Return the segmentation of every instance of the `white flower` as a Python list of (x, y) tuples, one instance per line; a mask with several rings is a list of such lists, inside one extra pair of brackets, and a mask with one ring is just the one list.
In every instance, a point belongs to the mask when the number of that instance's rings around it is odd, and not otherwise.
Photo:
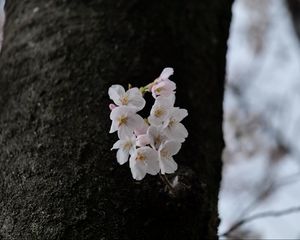
[(185, 127), (182, 123), (180, 123), (188, 114), (187, 110), (178, 108), (174, 108), (170, 111), (168, 119), (164, 122), (163, 127), (165, 133), (168, 138), (174, 140), (181, 142), (184, 142), (186, 137), (188, 136), (188, 133)]
[(131, 156), (136, 150), (136, 138), (133, 134), (130, 138), (129, 136), (123, 139), (118, 140), (113, 146), (111, 150), (114, 149), (118, 149), (117, 154), (117, 159), (118, 163), (122, 165), (123, 164), (127, 162), (129, 157), (129, 153)]
[(167, 139), (162, 128), (163, 127), (150, 126), (147, 132), (147, 133), (149, 139), (149, 143), (153, 148), (158, 149), (159, 149), (160, 145), (166, 141)]
[(123, 106), (119, 107), (117, 107), (112, 110), (110, 116), (111, 121), (112, 119), (112, 123), (111, 127), (110, 132), (111, 133), (118, 131), (118, 135), (120, 139), (123, 139), (127, 137), (132, 135), (134, 130), (137, 128), (143, 127), (142, 126), (144, 122), (143, 118), (137, 114), (136, 113), (134, 108), (127, 107)]
[(173, 173), (177, 170), (177, 164), (174, 160), (172, 156), (177, 154), (181, 147), (181, 143), (174, 141), (168, 141), (166, 142), (160, 146), (159, 151), (159, 163), (162, 175), (163, 174), (168, 173), (168, 174)]
[(156, 175), (159, 171), (159, 167), (158, 154), (155, 150), (147, 146), (145, 147), (138, 148), (130, 158), (129, 162), (133, 178), (137, 180), (140, 180), (144, 178), (146, 174), (147, 173), (152, 175)]
[(150, 115), (148, 118), (149, 123), (152, 125), (158, 126), (162, 124), (167, 118), (169, 113), (169, 110), (173, 108), (175, 100), (175, 96), (176, 95), (172, 94), (168, 97), (165, 97), (161, 96), (157, 97), (155, 102), (151, 110)]
[(132, 88), (125, 92), (125, 89), (120, 85), (112, 85), (109, 89), (108, 93), (111, 100), (113, 100), (116, 105), (119, 106), (127, 106), (136, 108), (137, 110), (138, 111), (144, 108), (145, 104), (145, 101), (142, 95), (142, 94), (138, 88)]
[(176, 84), (172, 81), (168, 79), (174, 72), (173, 68), (165, 68), (160, 75), (154, 82), (153, 86), (151, 87), (151, 91), (154, 98), (155, 98), (158, 96), (163, 96), (167, 97), (174, 93), (174, 92), (176, 89)]

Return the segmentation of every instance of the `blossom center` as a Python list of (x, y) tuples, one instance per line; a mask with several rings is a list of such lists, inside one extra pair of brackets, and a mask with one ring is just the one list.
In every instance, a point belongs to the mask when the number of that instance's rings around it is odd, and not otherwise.
[(162, 151), (161, 149), (160, 155), (161, 153), (161, 157), (165, 158), (169, 158), (170, 157), (170, 153), (165, 149), (163, 149)]
[(119, 126), (124, 125), (126, 125), (128, 118), (127, 116), (123, 115), (119, 117), (118, 120), (118, 124)]
[(120, 100), (123, 106), (124, 105), (128, 105), (129, 100), (128, 97), (129, 96), (122, 96), (124, 97), (120, 98)]
[(154, 140), (156, 146), (159, 146), (161, 144), (162, 140), (161, 136), (159, 135), (155, 137)]
[(173, 127), (176, 123), (176, 121), (175, 120), (171, 118), (169, 122), (168, 127)]
[(124, 149), (125, 149), (129, 151), (133, 145), (130, 141), (126, 142), (124, 145)]
[(136, 160), (143, 161), (147, 158), (143, 155), (144, 154), (139, 153), (137, 153)]
[(156, 115), (154, 116), (158, 118), (162, 116), (164, 112), (162, 108), (159, 108), (155, 109), (154, 115)]
[(155, 88), (155, 92), (157, 92), (159, 94), (160, 93), (162, 89), (161, 88), (157, 88), (156, 90)]

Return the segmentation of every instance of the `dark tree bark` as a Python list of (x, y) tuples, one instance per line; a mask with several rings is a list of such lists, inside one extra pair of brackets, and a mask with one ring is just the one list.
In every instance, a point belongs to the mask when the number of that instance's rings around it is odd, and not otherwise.
[[(5, 27), (3, 49), (1, 54), (0, 75), (0, 239), (139, 239), (215, 239), (219, 221), (217, 210), (218, 193), (221, 176), (221, 152), (223, 147), (222, 128), (222, 108), (224, 81), (226, 44), (230, 19), (231, 1), (207, 0), (178, 1), (174, 0), (157, 1), (135, 0), (54, 0), (50, 1), (26, 0), (7, 0), (7, 21)], [(109, 151), (117, 137), (108, 134), (110, 125), (107, 90), (111, 84), (131, 84), (140, 86), (154, 79), (166, 65), (175, 68), (174, 80), (177, 84), (177, 105), (188, 109), (190, 114), (185, 122), (190, 135), (176, 159), (181, 167), (177, 174), (185, 175), (183, 179), (192, 186), (191, 190), (179, 197), (174, 198), (165, 193), (158, 177), (147, 176), (143, 181), (137, 182), (132, 179), (128, 166), (118, 166), (114, 152)]]
[(286, 0), (287, 5), (290, 11), (292, 19), (296, 33), (299, 39), (300, 37), (300, 0)]

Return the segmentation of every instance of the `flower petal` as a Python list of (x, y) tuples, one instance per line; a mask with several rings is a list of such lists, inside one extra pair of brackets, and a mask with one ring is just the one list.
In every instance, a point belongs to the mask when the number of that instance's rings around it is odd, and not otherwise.
[(143, 97), (143, 96), (139, 89), (135, 87), (130, 89), (125, 93), (128, 95), (129, 102), (128, 100), (128, 105), (131, 106), (135, 107), (139, 110), (143, 109), (146, 103), (144, 98)]
[(169, 68), (164, 68), (161, 74), (160, 73), (160, 78), (163, 79), (168, 79), (172, 74), (173, 76), (174, 72), (173, 68), (167, 67)]
[(112, 121), (111, 127), (109, 133), (112, 133), (118, 130), (118, 126), (116, 122), (114, 121)]
[(117, 160), (120, 165), (122, 165), (128, 161), (129, 153), (129, 152), (121, 148), (117, 151)]
[(145, 146), (149, 144), (150, 144), (150, 140), (147, 134), (143, 134), (138, 136), (137, 135), (136, 145), (140, 147)]
[(182, 123), (178, 123), (176, 127), (176, 131), (178, 136), (183, 138), (187, 138), (188, 136), (188, 132), (184, 125)]
[(141, 180), (145, 177), (146, 173), (146, 165), (141, 161), (137, 161), (136, 158), (136, 153), (130, 157), (129, 162), (130, 167), (133, 178), (137, 180)]
[(141, 129), (144, 125), (144, 120), (140, 115), (136, 114), (133, 114), (128, 116), (127, 126), (133, 130), (137, 129)]
[(144, 154), (146, 158), (145, 161), (145, 163), (147, 167), (146, 169), (147, 173), (152, 174), (150, 175), (155, 175), (159, 172), (160, 168), (159, 169), (158, 153), (157, 151), (149, 147), (144, 147), (143, 155)]
[(155, 105), (156, 103), (162, 105), (166, 107), (173, 107), (175, 102), (175, 94), (172, 94), (167, 97), (163, 96), (159, 96), (156, 98)]
[(137, 136), (140, 135), (146, 134), (149, 127), (149, 125), (144, 121), (143, 120), (143, 125), (139, 127), (140, 128), (135, 127), (134, 132)]
[(118, 137), (121, 139), (125, 139), (131, 137), (133, 134), (133, 130), (126, 125), (121, 125), (120, 127), (119, 125), (118, 132)]
[(167, 141), (164, 145), (164, 149), (172, 156), (178, 153), (182, 145), (180, 142), (174, 141)]
[(178, 122), (175, 126), (169, 127), (164, 128), (164, 131), (167, 137), (172, 140), (180, 142), (184, 142), (186, 137), (188, 136), (188, 133), (186, 129), (183, 124), (179, 123)]
[(167, 173), (168, 174), (174, 173), (177, 170), (178, 166), (177, 164), (172, 157), (168, 159), (164, 159), (159, 161), (161, 170), (161, 173), (163, 174)]
[(186, 109), (174, 108), (171, 114), (172, 117), (178, 122), (182, 121), (188, 114), (188, 113)]
[(114, 101), (115, 104), (119, 105), (120, 101), (119, 100), (121, 96), (125, 94), (125, 89), (120, 85), (113, 85), (109, 88), (108, 92), (110, 99)]
[(115, 144), (114, 142), (113, 148), (112, 146), (111, 150), (115, 149), (119, 149), (121, 146), (122, 141), (120, 140), (118, 140)]

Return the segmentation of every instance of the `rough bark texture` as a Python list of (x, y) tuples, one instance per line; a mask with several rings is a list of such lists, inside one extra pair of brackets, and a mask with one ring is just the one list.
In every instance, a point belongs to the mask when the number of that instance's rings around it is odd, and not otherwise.
[[(223, 147), (222, 128), (222, 113), (226, 44), (230, 19), (231, 1), (207, 0), (191, 0), (187, 1), (171, 0), (158, 1), (154, 0), (46, 0), (7, 0), (7, 18), (0, 70), (0, 239), (131, 239), (215, 239), (218, 222), (217, 206), (219, 186), (221, 175), (221, 152)], [(107, 133), (110, 126), (107, 90), (111, 84), (131, 84), (140, 86), (154, 79), (165, 66), (173, 66), (175, 70), (174, 80), (177, 84), (177, 105), (187, 108), (190, 114), (185, 122), (191, 135), (176, 158), (181, 168), (179, 172), (185, 181), (192, 185), (192, 190), (180, 197), (174, 199), (166, 193), (158, 177), (147, 176), (142, 182), (133, 181), (128, 166), (120, 166), (116, 163), (115, 152), (109, 151), (116, 137)]]

